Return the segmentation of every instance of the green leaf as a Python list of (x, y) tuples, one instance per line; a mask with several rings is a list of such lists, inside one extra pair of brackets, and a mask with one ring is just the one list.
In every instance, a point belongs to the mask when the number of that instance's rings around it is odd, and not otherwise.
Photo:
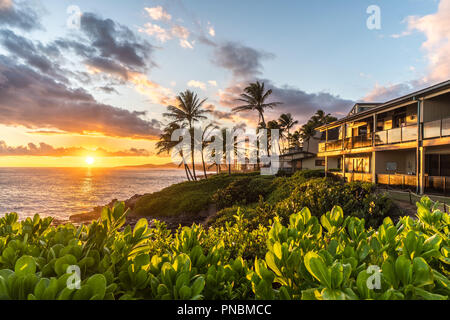
[(322, 257), (316, 253), (311, 251), (306, 254), (304, 259), (304, 263), (309, 273), (315, 278), (323, 285), (328, 288), (331, 288), (331, 276), (330, 271), (325, 264)]
[(30, 274), (34, 274), (36, 271), (36, 263), (34, 259), (30, 256), (23, 256), (17, 260), (15, 266), (15, 274), (18, 276), (24, 276)]

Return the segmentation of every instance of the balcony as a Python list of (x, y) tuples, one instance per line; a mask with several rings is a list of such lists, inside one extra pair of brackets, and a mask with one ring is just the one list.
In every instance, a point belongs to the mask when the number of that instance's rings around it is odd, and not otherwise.
[(418, 135), (417, 124), (406, 126), (403, 127), (390, 129), (388, 130), (375, 132), (375, 146), (381, 145), (408, 142), (417, 140)]
[(351, 137), (350, 138), (346, 138), (344, 144), (344, 148), (348, 150), (350, 149), (354, 149), (367, 147), (371, 147), (372, 145), (372, 133), (369, 133), (369, 134)]
[(415, 191), (417, 184), (417, 178), (415, 175), (395, 174), (376, 174), (377, 184), (395, 189), (411, 190)]
[(425, 192), (436, 194), (442, 194), (447, 197), (450, 190), (450, 177), (442, 176), (425, 176)]
[(319, 152), (332, 151), (337, 151), (342, 150), (342, 140), (333, 140), (335, 141), (331, 141), (320, 143), (319, 146)]
[(446, 136), (450, 136), (450, 118), (444, 118), (446, 119), (442, 119), (423, 123), (423, 138), (425, 139), (441, 137)]

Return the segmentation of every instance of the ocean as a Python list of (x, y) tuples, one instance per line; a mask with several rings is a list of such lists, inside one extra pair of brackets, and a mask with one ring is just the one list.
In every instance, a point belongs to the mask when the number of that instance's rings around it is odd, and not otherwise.
[(184, 170), (166, 169), (168, 170), (137, 168), (0, 168), (0, 218), (11, 211), (19, 214), (20, 219), (33, 216), (37, 213), (43, 216), (52, 216), (60, 220), (67, 220), (70, 215), (91, 211), (96, 206), (108, 204), (112, 199), (125, 200), (136, 194), (141, 194), (155, 192), (173, 184), (187, 180)]

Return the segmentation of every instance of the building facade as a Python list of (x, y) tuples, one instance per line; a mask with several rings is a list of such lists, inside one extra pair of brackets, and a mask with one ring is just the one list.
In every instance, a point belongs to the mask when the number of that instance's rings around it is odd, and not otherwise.
[(450, 194), (450, 80), (439, 84), (384, 103), (372, 103), (356, 104), (348, 115), (344, 118), (318, 128), (323, 134), (324, 140), (319, 143), (318, 157), (323, 157), (325, 161), (325, 172), (329, 171), (329, 164), (339, 160), (339, 170), (338, 174), (348, 181), (366, 181), (401, 189), (409, 189), (422, 194), (426, 192), (433, 193)]
[[(298, 170), (325, 170), (325, 157), (318, 157), (317, 155), (319, 148), (319, 144), (321, 140), (322, 133), (320, 131), (316, 131), (316, 134), (307, 141), (304, 142), (301, 146), (290, 148), (284, 152), (280, 156), (280, 171), (292, 173)], [(336, 169), (338, 168), (338, 163), (337, 159), (329, 159), (328, 164), (329, 170)]]

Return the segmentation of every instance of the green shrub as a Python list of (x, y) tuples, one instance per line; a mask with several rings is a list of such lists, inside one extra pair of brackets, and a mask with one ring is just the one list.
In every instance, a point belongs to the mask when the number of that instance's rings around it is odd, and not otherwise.
[(219, 210), (225, 208), (235, 205), (244, 205), (258, 201), (260, 196), (264, 197), (271, 192), (273, 188), (272, 177), (258, 176), (260, 177), (242, 177), (237, 179), (232, 182), (225, 188), (217, 190), (215, 194), (213, 195), (212, 200), (216, 205)]
[[(439, 210), (437, 205), (425, 197), (418, 204), (417, 221), (405, 216), (395, 225), (389, 217), (376, 229), (366, 228), (364, 219), (345, 215), (341, 207), (336, 206), (322, 215), (313, 216), (307, 208), (291, 213), (286, 224), (276, 218), (271, 227), (260, 224), (257, 229), (251, 230), (246, 219), (240, 211), (236, 212), (234, 224), (228, 223), (219, 228), (205, 229), (201, 226), (183, 227), (171, 235), (160, 222), (149, 227), (146, 219), (142, 219), (132, 228), (124, 225), (127, 213), (124, 203), (116, 203), (113, 208), (105, 207), (99, 220), (85, 226), (76, 227), (70, 224), (50, 227), (51, 219), (40, 219), (38, 215), (18, 223), (16, 214), (8, 214), (0, 220), (0, 299), (58, 300), (118, 299), (348, 299), (408, 299), (427, 300), (448, 299), (450, 292), (450, 215)], [(371, 288), (367, 285), (374, 269), (379, 268), (379, 287)], [(80, 270), (79, 286), (67, 286), (76, 283), (70, 279), (74, 274), (67, 270), (75, 266)]]
[(230, 175), (223, 174), (212, 176), (207, 179), (203, 179), (195, 182), (185, 182), (173, 185), (154, 193), (145, 195), (138, 199), (134, 208), (133, 213), (139, 216), (174, 216), (182, 214), (191, 215), (196, 215), (203, 210), (206, 210), (210, 204), (214, 202), (212, 198), (216, 191), (226, 189), (232, 182), (243, 179), (251, 182), (253, 187), (257, 187), (259, 192), (263, 192), (273, 179), (273, 177), (262, 177), (257, 173), (238, 173)]

